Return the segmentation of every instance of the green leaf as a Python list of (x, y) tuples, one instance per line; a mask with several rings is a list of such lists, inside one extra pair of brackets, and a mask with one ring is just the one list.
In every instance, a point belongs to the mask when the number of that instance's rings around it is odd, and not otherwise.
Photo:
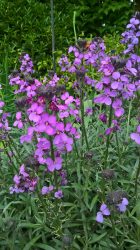
[(19, 224), (19, 227), (24, 228), (35, 228), (33, 229), (40, 227), (42, 225), (39, 224), (27, 223), (26, 222), (24, 223)]
[(90, 242), (91, 244), (92, 242), (92, 244), (97, 242), (104, 238), (107, 234), (107, 232), (104, 233), (98, 236), (93, 236), (93, 238)]
[(38, 236), (37, 236), (34, 238), (28, 243), (26, 245), (23, 249), (24, 250), (28, 250), (32, 248), (30, 247), (34, 246), (34, 244), (40, 237), (41, 239), (41, 235), (40, 235)]
[(90, 207), (90, 210), (91, 212), (96, 203), (98, 198), (98, 195), (96, 195), (92, 200)]
[(47, 245), (48, 244), (38, 243), (34, 245), (36, 246), (34, 247), (39, 247), (40, 249), (49, 250), (56, 250), (56, 249), (52, 247)]
[(24, 202), (18, 201), (13, 201), (8, 204), (7, 205), (4, 209), (3, 212), (4, 214), (8, 208), (13, 204), (22, 204)]

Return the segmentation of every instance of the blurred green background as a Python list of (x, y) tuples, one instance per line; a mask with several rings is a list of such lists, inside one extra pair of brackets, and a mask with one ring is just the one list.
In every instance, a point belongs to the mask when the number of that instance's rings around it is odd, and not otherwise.
[[(51, 54), (51, 39), (50, 16), (50, 0), (0, 0), (0, 7), (1, 18), (0, 25), (0, 63), (2, 63), (3, 58), (8, 57), (9, 64), (13, 66), (14, 59), (17, 58), (19, 51), (27, 51), (36, 62), (41, 61), (48, 60), (48, 58)], [(76, 27), (78, 36), (86, 35), (84, 37), (97, 36), (101, 36), (110, 34), (114, 35), (114, 33), (121, 34), (125, 27), (134, 10), (134, 2), (127, 0), (76, 0), (54, 0), (55, 18), (56, 51), (64, 51), (70, 44), (74, 42), (73, 25), (73, 14), (76, 10)]]

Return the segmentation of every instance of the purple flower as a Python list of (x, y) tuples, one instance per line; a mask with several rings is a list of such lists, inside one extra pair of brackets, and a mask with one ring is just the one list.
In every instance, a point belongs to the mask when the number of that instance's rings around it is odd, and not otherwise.
[(46, 163), (48, 167), (48, 169), (50, 172), (54, 172), (54, 170), (60, 170), (62, 167), (62, 161), (63, 161), (61, 157), (56, 157), (54, 161), (50, 158), (49, 157), (46, 159)]
[(54, 135), (56, 132), (56, 127), (55, 129), (57, 121), (56, 120), (56, 116), (54, 115), (50, 115), (46, 113), (44, 114), (42, 114), (41, 119), (39, 123), (36, 128), (36, 132), (44, 132), (48, 134), (49, 135)]
[(43, 107), (38, 105), (37, 103), (34, 103), (32, 104), (30, 109), (28, 109), (29, 115), (29, 119), (30, 121), (39, 122), (41, 118), (41, 116), (40, 116), (43, 112), (44, 108)]
[(130, 136), (132, 140), (133, 140), (138, 144), (140, 144), (140, 134), (136, 133), (131, 133), (131, 135)]
[(20, 178), (21, 180), (20, 176), (16, 175), (15, 175), (13, 179), (14, 183), (17, 185), (21, 184), (20, 183)]
[(93, 112), (92, 108), (88, 107), (89, 108), (86, 108), (85, 114), (89, 116), (90, 116), (94, 113)]
[(128, 204), (129, 204), (128, 200), (125, 198), (123, 198), (121, 203), (117, 205), (118, 208), (120, 212), (125, 212)]
[(104, 219), (103, 215), (104, 216), (109, 216), (110, 214), (110, 213), (109, 209), (108, 209), (106, 204), (103, 203), (100, 208), (100, 210), (97, 214), (96, 219), (97, 222), (102, 223), (103, 223)]
[(53, 142), (54, 144), (57, 148), (57, 149), (62, 150), (67, 150), (65, 151), (70, 152), (72, 149), (73, 139), (69, 137), (64, 133), (58, 135), (56, 135)]
[(63, 193), (62, 190), (57, 190), (59, 191), (55, 192), (54, 196), (56, 197), (54, 198), (61, 199), (63, 197)]
[(103, 94), (100, 95), (94, 98), (94, 102), (96, 103), (107, 104), (105, 105), (110, 106), (112, 102), (111, 98), (107, 95)]
[(3, 101), (0, 101), (0, 108), (2, 108), (5, 104)]
[(113, 132), (113, 128), (107, 128), (105, 131), (105, 135), (109, 135)]
[(132, 67), (132, 63), (131, 60), (128, 60), (127, 65), (126, 63), (126, 67), (135, 77), (137, 74), (137, 70), (136, 69)]
[(23, 128), (23, 124), (21, 118), (21, 112), (17, 112), (16, 115), (16, 120), (13, 125), (13, 126), (17, 126), (20, 130), (21, 129)]
[(42, 195), (44, 195), (49, 194), (52, 190), (53, 192), (54, 187), (52, 185), (48, 187), (44, 186), (43, 187), (41, 191)]
[(99, 115), (99, 119), (104, 123), (106, 124), (107, 122), (107, 118), (106, 114), (103, 113)]
[(20, 140), (21, 144), (25, 142), (30, 143), (32, 140), (32, 135), (27, 135), (29, 134), (25, 135), (22, 135), (20, 138)]
[(114, 100), (112, 104), (112, 106), (115, 111), (115, 116), (118, 117), (122, 116), (124, 114), (124, 110), (121, 106), (122, 104), (122, 100), (118, 98)]
[(138, 144), (140, 144), (140, 125), (138, 125), (137, 128), (136, 133), (131, 133), (130, 136), (132, 140), (133, 140)]
[(21, 165), (19, 173), (21, 173), (19, 174), (26, 178), (27, 177), (29, 177), (29, 175), (30, 174), (26, 173), (24, 164), (22, 165)]

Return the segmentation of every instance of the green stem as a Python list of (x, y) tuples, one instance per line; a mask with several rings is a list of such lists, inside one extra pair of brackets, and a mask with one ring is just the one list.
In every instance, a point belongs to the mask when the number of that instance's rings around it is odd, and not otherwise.
[(37, 190), (37, 194), (38, 198), (40, 201), (42, 205), (43, 209), (47, 216), (48, 212), (46, 208), (46, 204), (43, 198), (38, 189)]
[(119, 159), (119, 164), (121, 164), (121, 155), (119, 143), (117, 131), (116, 132), (115, 137), (116, 135), (116, 141), (118, 153)]
[(140, 161), (139, 159), (139, 164), (136, 172), (135, 185), (135, 197), (137, 201), (138, 195), (138, 180), (140, 173)]
[(76, 142), (75, 138), (73, 137), (74, 144), (75, 148), (75, 151), (77, 155), (78, 158), (79, 156), (79, 154)]
[(20, 153), (19, 153), (17, 148), (16, 148), (14, 140), (12, 139), (10, 135), (8, 135), (8, 138), (11, 143), (12, 144), (14, 149), (15, 149), (15, 153), (16, 151), (18, 158), (19, 156), (19, 160), (21, 158)]
[(89, 151), (89, 147), (87, 135), (85, 126), (84, 113), (84, 99), (83, 84), (83, 79), (80, 79), (80, 105), (81, 113), (82, 127), (82, 147), (84, 142), (84, 138), (85, 136), (85, 140), (87, 148)]
[(130, 119), (132, 106), (132, 99), (129, 104), (128, 118), (127, 121), (127, 127), (126, 138), (126, 142), (128, 139), (129, 131), (130, 123)]
[(113, 213), (110, 218), (111, 220), (112, 227), (113, 231), (114, 238), (115, 240), (116, 248), (117, 250), (120, 249), (120, 245), (117, 240), (116, 230), (115, 229), (114, 216), (114, 212), (111, 213)]
[(76, 11), (74, 11), (73, 16), (73, 27), (75, 40), (75, 44), (77, 44), (77, 39), (76, 26)]
[[(51, 151), (51, 157), (54, 162), (55, 159), (54, 150), (53, 146), (53, 142), (51, 137), (50, 135), (50, 139)], [(58, 185), (57, 178), (56, 171), (54, 171), (54, 180), (56, 188), (58, 189)]]
[[(110, 135), (108, 135), (107, 138), (106, 145), (105, 158), (105, 168), (106, 168), (108, 156), (108, 152), (110, 143)], [(112, 105), (110, 105), (110, 111), (109, 115), (108, 128), (112, 127), (111, 126), (112, 120)]]
[[(81, 189), (79, 189), (75, 191), (78, 193), (78, 199), (80, 204), (81, 210), (81, 214), (83, 227), (85, 238), (85, 248), (83, 249), (88, 250), (88, 235), (87, 222), (87, 218), (86, 218), (84, 210), (85, 210), (85, 206), (83, 200), (82, 202), (82, 198), (83, 194), (81, 193)], [(79, 163), (77, 166), (77, 180), (80, 187), (82, 185), (81, 180), (81, 166)]]
[(20, 158), (18, 158), (18, 157), (14, 151), (13, 152), (13, 148), (16, 149), (13, 147), (12, 149), (10, 142), (7, 141), (8, 145), (8, 146), (10, 150), (13, 154), (13, 155), (15, 158), (18, 164), (21, 165)]
[(3, 141), (1, 141), (4, 148), (4, 150), (6, 154), (9, 159), (10, 163), (13, 165), (15, 170), (17, 171), (17, 168), (14, 163), (10, 155), (9, 154), (9, 153), (5, 144)]
[(53, 70), (55, 73), (56, 68), (55, 55), (55, 39), (54, 24), (54, 0), (50, 0), (51, 10), (51, 25), (52, 39), (52, 52), (53, 66)]

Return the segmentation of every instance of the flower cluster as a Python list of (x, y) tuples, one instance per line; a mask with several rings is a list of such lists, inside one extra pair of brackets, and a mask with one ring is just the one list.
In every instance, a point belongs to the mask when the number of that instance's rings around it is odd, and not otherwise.
[(100, 223), (103, 223), (104, 219), (103, 215), (104, 216), (109, 216), (110, 214), (110, 212), (106, 204), (104, 203), (103, 203), (100, 208), (100, 210), (101, 211), (97, 212), (96, 221)]
[[(116, 211), (124, 213), (126, 210), (127, 206), (129, 203), (127, 199), (128, 198), (122, 197), (121, 196), (121, 200), (112, 201), (114, 202), (110, 204), (113, 205), (113, 210), (115, 209)], [(96, 221), (100, 223), (103, 223), (104, 221), (104, 216), (108, 216), (111, 215), (111, 211), (107, 206), (105, 203), (103, 203), (100, 208), (100, 210), (101, 211), (97, 212)], [(119, 194), (114, 192), (114, 196), (116, 200), (115, 194), (116, 196)]]
[[(100, 38), (96, 38), (89, 42), (85, 40), (79, 40), (77, 46), (70, 46), (68, 50), (69, 60), (68, 56), (63, 55), (59, 61), (59, 66), (61, 67), (61, 71), (63, 72), (72, 73), (77, 73), (80, 69), (81, 75), (82, 73), (84, 78), (83, 80), (85, 84), (94, 87), (96, 80), (91, 77), (90, 74), (90, 69), (87, 67), (91, 66), (97, 68), (100, 63), (100, 60), (104, 57), (105, 53), (105, 46), (103, 40)], [(73, 87), (76, 88), (79, 86), (79, 82), (77, 80), (73, 83)]]
[[(53, 191), (55, 199), (63, 197), (62, 191), (59, 187), (67, 184), (66, 173), (62, 169), (63, 159), (63, 155), (72, 151), (74, 140), (80, 138), (80, 135), (77, 129), (72, 122), (80, 121), (78, 108), (79, 106), (79, 99), (69, 95), (61, 85), (59, 87), (59, 81), (60, 79), (56, 74), (52, 75), (52, 79), (48, 81), (47, 85), (43, 85), (40, 81), (32, 77), (33, 70), (30, 58), (26, 53), (21, 61), (22, 64), (19, 72), (10, 76), (10, 83), (16, 87), (16, 94), (23, 94), (16, 102), (19, 109), (16, 115), (16, 120), (13, 125), (21, 129), (26, 129), (27, 133), (20, 137), (21, 144), (25, 143), (33, 143), (35, 148), (34, 157), (38, 163), (44, 167), (45, 175), (50, 178), (51, 185), (43, 187), (41, 192), (44, 195), (48, 194)], [(32, 180), (26, 172), (20, 170), (20, 175), (15, 175), (14, 180), (15, 186), (10, 188), (11, 193), (15, 192), (34, 191), (32, 184)], [(33, 176), (40, 175), (39, 167)], [(23, 164), (21, 168), (25, 168)], [(57, 177), (57, 184), (56, 181), (56, 175)]]
[(9, 113), (5, 113), (3, 110), (3, 109), (5, 105), (6, 104), (2, 101), (0, 101), (0, 133), (2, 137), (4, 137), (6, 133), (10, 130), (12, 129), (9, 127), (8, 117), (11, 115)]
[(10, 187), (10, 192), (11, 194), (15, 193), (19, 193), (28, 192), (28, 191), (33, 192), (35, 189), (38, 181), (37, 177), (31, 178), (27, 172), (26, 171), (24, 164), (20, 166), (19, 175), (15, 175), (13, 179), (14, 183), (14, 186)]
[(124, 44), (127, 44), (127, 49), (124, 50), (124, 54), (133, 53), (136, 46), (138, 46), (139, 42), (140, 32), (140, 13), (136, 13), (135, 16), (130, 19), (130, 23), (126, 26), (127, 30), (121, 34), (123, 38), (121, 42)]

